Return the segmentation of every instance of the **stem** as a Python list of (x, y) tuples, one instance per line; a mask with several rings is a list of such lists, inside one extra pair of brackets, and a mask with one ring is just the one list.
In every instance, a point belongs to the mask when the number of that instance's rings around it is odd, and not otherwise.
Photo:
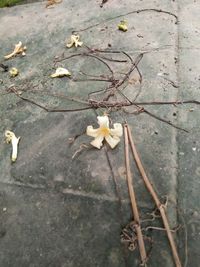
[(154, 201), (156, 205), (160, 212), (163, 223), (166, 230), (168, 239), (170, 244), (174, 260), (176, 267), (180, 267), (182, 266), (180, 261), (175, 242), (174, 241), (173, 236), (171, 232), (167, 216), (166, 214), (164, 205), (162, 204), (161, 203), (149, 179), (146, 174), (143, 166), (139, 156), (132, 138), (131, 131), (128, 124), (126, 124), (125, 127), (127, 127), (129, 141), (130, 143), (132, 152), (136, 163), (140, 173), (146, 186)]
[(128, 188), (131, 202), (133, 215), (135, 223), (135, 229), (137, 234), (138, 242), (139, 249), (141, 258), (141, 266), (145, 266), (147, 259), (146, 251), (142, 233), (140, 221), (139, 214), (137, 206), (135, 194), (132, 181), (132, 177), (130, 167), (129, 153), (128, 144), (128, 133), (127, 128), (128, 127), (124, 126), (125, 145), (125, 156), (126, 172)]

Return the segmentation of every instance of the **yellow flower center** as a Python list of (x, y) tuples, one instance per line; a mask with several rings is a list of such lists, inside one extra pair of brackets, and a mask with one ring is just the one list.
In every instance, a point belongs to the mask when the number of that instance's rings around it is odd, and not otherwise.
[(107, 127), (102, 127), (98, 130), (100, 130), (100, 134), (102, 134), (104, 136), (108, 136), (110, 133), (110, 129)]

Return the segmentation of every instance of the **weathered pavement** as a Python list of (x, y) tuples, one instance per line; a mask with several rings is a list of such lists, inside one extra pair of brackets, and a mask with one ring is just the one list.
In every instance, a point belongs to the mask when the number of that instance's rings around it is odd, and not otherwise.
[[(125, 1), (109, 0), (103, 8), (99, 7), (100, 1), (73, 1), (69, 0), (49, 9), (44, 9), (45, 3), (37, 3), (0, 10), (0, 51), (1, 59), (12, 50), (14, 44), (21, 40), (27, 47), (27, 57), (17, 57), (6, 62), (11, 67), (17, 67), (21, 74), (12, 80), (7, 73), (0, 72), (2, 82), (0, 92), (0, 132), (2, 139), (0, 146), (0, 267), (28, 266), (77, 267), (107, 266), (113, 267), (138, 266), (138, 253), (128, 251), (120, 242), (121, 229), (132, 219), (125, 179), (124, 164), (123, 139), (118, 147), (112, 151), (98, 150), (86, 150), (72, 158), (82, 143), (88, 144), (91, 139), (83, 134), (72, 144), (68, 143), (68, 139), (85, 131), (87, 125), (96, 125), (96, 114), (90, 110), (68, 113), (49, 113), (18, 98), (13, 94), (4, 94), (10, 85), (14, 84), (23, 91), (23, 96), (50, 107), (61, 108), (78, 108), (82, 104), (48, 95), (54, 93), (86, 99), (88, 93), (104, 88), (105, 82), (74, 82), (66, 78), (53, 80), (48, 77), (54, 70), (53, 61), (55, 56), (72, 54), (85, 48), (66, 50), (65, 39), (71, 35), (72, 30), (83, 29), (100, 22), (107, 21), (80, 33), (82, 41), (90, 47), (103, 49), (124, 50), (134, 58), (141, 52), (146, 52), (139, 65), (143, 80), (141, 85), (133, 82), (139, 78), (136, 71), (130, 78), (131, 82), (124, 92), (131, 100), (141, 91), (136, 101), (165, 101), (183, 99), (199, 99), (200, 64), (199, 59), (200, 24), (198, 20), (200, 9), (200, 4), (190, 0), (169, 1)], [(189, 134), (176, 129), (143, 113), (139, 115), (128, 114), (113, 110), (110, 115), (113, 122), (123, 122), (125, 118), (132, 128), (137, 146), (146, 170), (159, 195), (168, 198), (167, 210), (172, 228), (181, 223), (182, 228), (176, 233), (177, 242), (182, 262), (187, 262), (187, 266), (196, 267), (200, 263), (199, 244), (200, 239), (199, 182), (200, 172), (199, 107), (194, 105), (174, 106), (146, 106), (151, 112), (189, 131)], [(146, 233), (154, 238), (148, 266), (158, 266), (169, 267), (174, 266), (165, 232), (154, 230)], [(107, 74), (106, 66), (93, 59), (85, 57), (79, 57), (61, 62), (60, 66), (66, 67), (73, 73), (73, 77), (80, 77), (80, 71), (95, 75)], [(144, 219), (147, 213), (153, 211), (154, 205), (147, 193), (137, 172), (133, 167), (135, 187), (139, 206)], [(14, 165), (10, 163), (10, 147), (2, 141), (5, 129), (11, 129), (21, 138), (18, 160)], [(128, 21), (129, 29), (127, 33), (117, 31), (117, 25), (122, 18)], [(126, 64), (113, 64), (112, 67), (118, 72), (126, 71)], [(143, 9), (151, 9), (138, 13), (134, 13), (110, 20), (106, 20), (128, 12)], [(161, 9), (170, 13), (157, 12), (153, 9)], [(99, 109), (97, 113), (102, 114), (103, 110)], [(115, 185), (113, 178), (113, 173), (116, 181)]]

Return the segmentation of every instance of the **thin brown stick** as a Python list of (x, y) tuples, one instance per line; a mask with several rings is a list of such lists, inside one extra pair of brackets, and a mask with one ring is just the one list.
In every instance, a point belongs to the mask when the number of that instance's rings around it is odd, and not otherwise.
[(180, 127), (177, 126), (171, 122), (162, 118), (143, 108), (142, 111), (142, 112), (147, 114), (152, 117), (160, 121), (164, 122), (169, 125), (179, 130), (181, 130), (185, 132), (189, 133), (189, 131)]
[(14, 93), (16, 96), (22, 100), (32, 104), (46, 111), (47, 112), (73, 112), (87, 110), (92, 108), (88, 106), (82, 108), (70, 109), (55, 109), (49, 108), (34, 101), (30, 99), (24, 97), (19, 94), (13, 86), (11, 89), (10, 87), (10, 91)]
[(176, 21), (175, 23), (178, 23), (178, 18), (175, 14), (168, 11), (163, 10), (159, 9), (151, 8), (149, 8), (144, 9), (140, 9), (131, 11), (127, 13), (121, 14), (114, 17), (109, 18), (95, 24), (91, 25), (86, 28), (77, 30), (73, 30), (72, 33), (72, 34), (82, 32), (98, 26), (110, 21), (117, 19), (121, 17), (123, 17), (127, 16), (131, 14), (137, 14), (145, 12), (156, 12), (166, 14), (174, 17)]
[(174, 260), (176, 267), (180, 267), (182, 266), (180, 261), (175, 242), (174, 241), (170, 228), (169, 224), (164, 205), (162, 204), (161, 203), (148, 177), (145, 171), (135, 146), (132, 136), (131, 131), (128, 124), (124, 125), (127, 127), (128, 136), (131, 147), (132, 152), (137, 166), (145, 184), (155, 203), (160, 212), (163, 223), (166, 230), (167, 235), (171, 248)]
[(145, 266), (147, 260), (147, 256), (144, 242), (141, 227), (139, 213), (136, 202), (136, 198), (134, 190), (132, 181), (132, 177), (130, 168), (129, 151), (128, 144), (129, 146), (128, 139), (128, 135), (127, 128), (128, 127), (124, 126), (124, 130), (125, 146), (125, 156), (126, 172), (128, 188), (131, 202), (132, 210), (134, 218), (135, 224), (135, 229), (137, 234), (138, 242), (139, 249), (141, 258), (141, 266)]

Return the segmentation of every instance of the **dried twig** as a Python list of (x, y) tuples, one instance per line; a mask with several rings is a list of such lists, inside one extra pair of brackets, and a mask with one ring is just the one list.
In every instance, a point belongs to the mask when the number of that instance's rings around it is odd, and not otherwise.
[(96, 27), (107, 22), (123, 17), (133, 14), (137, 14), (145, 12), (154, 12), (166, 14), (175, 18), (175, 23), (179, 22), (178, 21), (178, 16), (173, 13), (172, 12), (159, 9), (151, 8), (147, 8), (145, 9), (140, 9), (131, 11), (127, 13), (121, 14), (114, 17), (112, 17), (100, 22), (89, 26), (83, 29), (76, 30), (72, 31), (72, 35), (73, 33), (77, 33), (85, 31)]
[(128, 188), (131, 202), (133, 215), (134, 217), (135, 224), (135, 228), (137, 235), (138, 243), (141, 259), (141, 265), (144, 266), (145, 266), (147, 258), (147, 256), (144, 242), (141, 228), (140, 219), (138, 210), (136, 200), (135, 194), (132, 181), (132, 177), (130, 167), (129, 153), (128, 142), (128, 134), (127, 127), (125, 124), (124, 129), (125, 149), (125, 156), (126, 172)]
[(126, 129), (127, 129), (129, 141), (130, 143), (132, 152), (137, 166), (145, 184), (155, 203), (160, 212), (163, 223), (167, 233), (168, 238), (171, 248), (175, 264), (176, 264), (176, 267), (180, 267), (182, 266), (180, 261), (176, 246), (171, 232), (169, 224), (164, 205), (161, 203), (148, 177), (145, 171), (135, 146), (132, 136), (131, 131), (128, 124), (125, 124)]
[[(8, 89), (10, 90), (8, 91), (15, 93), (16, 96), (21, 99), (38, 107), (46, 111), (47, 112), (74, 112), (87, 110), (91, 109), (106, 108), (120, 108), (134, 105), (138, 108), (137, 113), (138, 114), (143, 112), (158, 120), (167, 124), (179, 130), (181, 130), (185, 132), (189, 132), (189, 131), (178, 126), (177, 126), (171, 122), (160, 117), (147, 110), (135, 103), (130, 101), (129, 103), (127, 102), (115, 102), (107, 101), (106, 97), (103, 101), (98, 101), (90, 99), (86, 101), (80, 99), (78, 100), (77, 98), (77, 102), (81, 102), (87, 106), (79, 108), (71, 109), (56, 109), (49, 107), (43, 105), (36, 102), (31, 99), (24, 97), (18, 93), (16, 89), (13, 87)], [(182, 101), (186, 103), (191, 103), (200, 104), (200, 102), (196, 101)], [(114, 94), (114, 92), (110, 93), (107, 97), (107, 98)], [(169, 104), (174, 103), (176, 102), (169, 102)], [(122, 94), (122, 92), (118, 90), (119, 93)], [(71, 99), (72, 101), (76, 101), (75, 99)], [(109, 87), (106, 90), (112, 89)], [(67, 95), (62, 97), (67, 98)], [(179, 105), (182, 102), (178, 102)], [(128, 113), (128, 110), (124, 112)], [(91, 94), (92, 93), (88, 94), (91, 95)], [(56, 96), (59, 97), (59, 95)]]
[(79, 149), (75, 151), (72, 157), (72, 159), (73, 159), (85, 149), (91, 148), (89, 146), (83, 143), (83, 144), (80, 145)]
[(15, 87), (11, 87), (8, 89), (16, 95), (16, 96), (22, 100), (32, 104), (46, 111), (47, 112), (72, 112), (81, 111), (89, 109), (91, 109), (91, 107), (87, 106), (82, 108), (70, 109), (55, 109), (47, 107), (32, 100), (28, 98), (21, 96), (18, 92)]
[(160, 121), (164, 122), (169, 125), (176, 129), (181, 130), (185, 132), (189, 133), (189, 131), (173, 124), (173, 123), (158, 116), (147, 110), (143, 108), (142, 107), (142, 112), (143, 112)]

